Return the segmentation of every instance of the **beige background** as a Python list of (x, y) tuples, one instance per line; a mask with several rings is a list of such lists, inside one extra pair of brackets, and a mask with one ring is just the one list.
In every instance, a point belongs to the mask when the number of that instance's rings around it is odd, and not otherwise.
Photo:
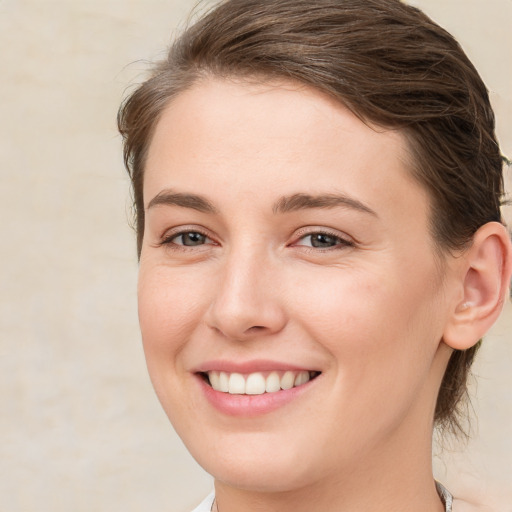
[[(116, 110), (127, 86), (144, 77), (144, 60), (157, 58), (193, 4), (184, 0), (0, 0), (0, 214), (1, 218), (0, 325), (0, 512), (122, 511), (186, 512), (211, 488), (211, 480), (194, 463), (173, 432), (155, 398), (146, 373), (137, 325), (135, 293), (137, 267), (133, 234), (127, 226), (129, 215), (128, 186), (121, 163), (120, 142), (115, 126)], [(508, 303), (506, 313), (487, 340), (476, 367), (479, 385), (474, 404), (478, 417), (473, 440), (464, 452), (445, 451), (436, 462), (436, 473), (456, 493), (487, 495), (486, 501), (496, 500), (500, 512), (512, 512), (512, 308)], [(512, 157), (512, 0), (420, 0), (415, 1), (459, 38), (488, 83), (498, 117), (498, 132), (505, 153)]]

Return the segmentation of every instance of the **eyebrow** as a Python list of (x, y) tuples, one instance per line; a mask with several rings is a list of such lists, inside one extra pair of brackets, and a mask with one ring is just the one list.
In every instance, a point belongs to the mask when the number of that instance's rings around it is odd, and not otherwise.
[(354, 198), (341, 194), (331, 194), (311, 195), (302, 193), (299, 193), (282, 197), (273, 205), (273, 213), (284, 213), (296, 211), (304, 209), (315, 208), (325, 208), (325, 209), (342, 206), (373, 215), (373, 216), (378, 217), (377, 213), (365, 204)]
[[(359, 211), (378, 217), (377, 213), (365, 204), (358, 200), (342, 194), (327, 194), (313, 195), (301, 193), (297, 193), (289, 196), (284, 196), (274, 203), (272, 210), (274, 214), (291, 212), (313, 208), (322, 208), (327, 209), (340, 206), (353, 209)], [(202, 196), (190, 193), (184, 193), (174, 192), (170, 190), (163, 190), (156, 195), (148, 204), (147, 209), (160, 205), (178, 206), (186, 208), (190, 208), (205, 213), (211, 213), (215, 214), (219, 211), (209, 200)]]
[(186, 208), (190, 208), (205, 213), (218, 213), (218, 210), (214, 207), (212, 203), (205, 198), (199, 195), (188, 193), (180, 193), (169, 190), (163, 190), (156, 195), (149, 203), (147, 207), (148, 210), (153, 207), (160, 205), (178, 206)]

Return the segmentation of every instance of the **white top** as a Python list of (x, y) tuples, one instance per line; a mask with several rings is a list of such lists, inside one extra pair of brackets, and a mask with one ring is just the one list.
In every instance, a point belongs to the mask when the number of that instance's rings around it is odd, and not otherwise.
[[(453, 499), (450, 493), (438, 482), (436, 482), (436, 487), (439, 495), (442, 501), (445, 506), (445, 512), (452, 512), (452, 503)], [(192, 512), (211, 512), (215, 496), (214, 491), (207, 496), (207, 497), (199, 506), (195, 508)]]
[(211, 512), (215, 496), (215, 492), (211, 492), (201, 503), (198, 507), (197, 507), (191, 512)]

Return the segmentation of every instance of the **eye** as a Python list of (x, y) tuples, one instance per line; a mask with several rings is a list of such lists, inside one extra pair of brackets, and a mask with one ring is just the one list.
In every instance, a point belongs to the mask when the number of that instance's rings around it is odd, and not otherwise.
[(303, 235), (295, 245), (316, 248), (323, 249), (327, 249), (340, 246), (342, 247), (353, 246), (354, 244), (350, 241), (333, 234), (321, 232), (316, 232)]
[(179, 246), (192, 247), (199, 246), (210, 243), (213, 243), (213, 241), (203, 233), (196, 231), (183, 231), (178, 233), (174, 233), (164, 238), (161, 244), (175, 245)]

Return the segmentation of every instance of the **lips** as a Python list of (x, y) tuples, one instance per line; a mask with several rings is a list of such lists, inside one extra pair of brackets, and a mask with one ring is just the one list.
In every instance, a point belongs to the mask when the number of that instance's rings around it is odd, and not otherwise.
[(313, 378), (317, 376), (318, 372), (303, 370), (289, 370), (285, 371), (278, 371), (256, 372), (245, 374), (237, 372), (213, 371), (205, 372), (209, 383), (214, 390), (226, 393), (240, 395), (261, 395), (265, 393), (274, 393), (300, 386), (307, 383)]
[(209, 403), (220, 412), (229, 416), (252, 417), (263, 415), (284, 407), (305, 395), (309, 395), (309, 390), (322, 372), (318, 370), (283, 362), (268, 360), (235, 361), (221, 360), (209, 360), (194, 368), (191, 372), (195, 377), (201, 391)]

